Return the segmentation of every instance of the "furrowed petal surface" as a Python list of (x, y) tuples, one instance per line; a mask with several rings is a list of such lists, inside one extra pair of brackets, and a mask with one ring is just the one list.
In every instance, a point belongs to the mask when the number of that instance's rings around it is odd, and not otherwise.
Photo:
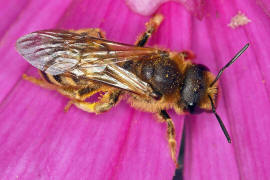
[[(60, 2), (26, 1), (1, 2), (0, 15), (2, 24), (0, 30), (0, 52), (2, 56), (2, 62), (0, 78), (0, 174), (2, 179), (20, 178), (25, 179), (72, 179), (76, 178), (87, 179), (171, 179), (174, 173), (174, 167), (169, 154), (169, 150), (166, 138), (166, 126), (155, 121), (151, 114), (140, 112), (131, 108), (123, 102), (109, 112), (97, 116), (73, 108), (67, 113), (62, 113), (67, 100), (55, 92), (43, 89), (21, 79), (22, 73), (36, 75), (34, 68), (30, 67), (15, 51), (15, 41), (22, 35), (36, 30), (54, 28), (74, 29), (94, 27), (99, 27), (105, 30), (108, 39), (131, 44), (135, 41), (138, 34), (144, 31), (144, 23), (150, 18), (137, 15), (128, 9), (124, 1), (70, 1)], [(186, 128), (184, 174), (184, 179), (269, 179), (270, 157), (270, 146), (268, 129), (270, 125), (269, 118), (270, 97), (269, 74), (270, 70), (269, 57), (270, 38), (269, 7), (266, 1), (261, 0), (242, 3), (238, 1), (215, 2), (203, 1), (186, 1), (181, 5), (175, 2), (167, 3), (158, 8), (162, 1), (155, 1), (146, 8), (135, 10), (141, 14), (162, 13), (165, 17), (164, 22), (152, 38), (148, 45), (179, 51), (185, 49), (192, 49), (196, 54), (197, 58), (194, 62), (204, 64), (216, 74), (220, 68), (224, 65), (249, 41), (250, 47), (230, 68), (225, 71), (220, 80), (219, 98), (217, 111), (222, 118), (232, 138), (232, 144), (228, 144), (213, 114), (209, 113), (185, 116)], [(246, 25), (233, 29), (228, 26), (231, 20), (240, 10), (252, 21)], [(184, 116), (177, 116), (170, 112), (176, 126), (178, 145), (180, 140)], [(206, 16), (200, 21), (197, 17)], [(16, 8), (13, 12), (6, 10)], [(202, 6), (197, 7), (198, 3)]]
[[(187, 179), (269, 179), (269, 172), (270, 164), (269, 160), (270, 144), (268, 140), (270, 136), (266, 128), (270, 126), (269, 118), (270, 116), (269, 109), (270, 105), (269, 96), (269, 72), (270, 68), (268, 60), (270, 53), (265, 49), (269, 49), (269, 35), (270, 27), (269, 18), (255, 2), (249, 2), (244, 4), (240, 2), (226, 1), (206, 4), (208, 15), (201, 22), (194, 19), (193, 27), (192, 46), (197, 55), (197, 62), (207, 64), (210, 69), (217, 73), (219, 69), (227, 63), (246, 43), (250, 43), (250, 47), (229, 69), (225, 71), (220, 81), (220, 93), (217, 111), (222, 118), (230, 133), (232, 140), (232, 144), (228, 144), (213, 114), (202, 114), (198, 116), (192, 116), (186, 121), (187, 131), (185, 153), (184, 177)], [(232, 17), (236, 15), (239, 11), (243, 12), (252, 22), (244, 26), (234, 29), (227, 26)]]
[[(269, 55), (270, 40), (269, 36), (270, 26), (269, 20), (270, 16), (269, 2), (262, 0), (245, 2), (239, 1), (203, 1), (203, 9), (201, 13), (205, 12), (204, 17), (200, 22), (195, 16), (186, 17), (191, 20), (190, 31), (181, 36), (190, 36), (191, 49), (198, 55), (194, 62), (206, 65), (215, 73), (231, 59), (246, 43), (250, 43), (250, 46), (244, 54), (230, 68), (225, 71), (220, 80), (219, 98), (217, 111), (222, 118), (232, 138), (232, 144), (228, 144), (213, 114), (207, 113), (203, 113), (199, 115), (190, 115), (185, 118), (186, 127), (184, 175), (184, 179), (269, 179), (270, 174), (268, 170), (270, 167), (270, 146), (268, 128), (270, 125), (269, 119), (270, 115), (269, 110), (270, 105), (269, 86), (270, 70)], [(243, 26), (240, 26), (234, 29), (228, 26), (232, 18), (239, 13), (243, 13), (251, 22)], [(155, 7), (135, 9), (138, 5), (133, 3), (129, 5), (137, 12), (145, 14), (145, 11), (149, 12), (153, 12)], [(175, 26), (175, 29), (183, 27), (184, 26)]]
[[(69, 112), (64, 113), (64, 107), (67, 102), (66, 98), (53, 91), (41, 88), (21, 79), (23, 73), (36, 76), (36, 70), (20, 57), (15, 50), (15, 42), (20, 36), (37, 30), (54, 28), (69, 29), (100, 27), (105, 31), (108, 39), (125, 43), (133, 44), (139, 34), (145, 30), (144, 24), (149, 18), (138, 15), (132, 12), (123, 1), (87, 1), (72, 1), (43, 3), (45, 1), (21, 1), (20, 8), (11, 15), (11, 19), (6, 19), (1, 36), (0, 52), (2, 56), (2, 62), (0, 79), (1, 83), (0, 106), (0, 179), (116, 179), (171, 179), (175, 171), (175, 167), (171, 159), (166, 134), (166, 125), (157, 122), (153, 116), (149, 113), (140, 112), (131, 108), (123, 101), (109, 112), (99, 115), (90, 114), (72, 107)], [(189, 31), (188, 11), (179, 11), (170, 17), (167, 12), (174, 9), (174, 3), (160, 9), (168, 18), (151, 40), (149, 44), (178, 50), (182, 48), (190, 48), (187, 37), (172, 38), (172, 34), (176, 32), (173, 21), (179, 16), (183, 17), (182, 22), (188, 25), (179, 33)], [(183, 124), (183, 116), (176, 116), (172, 111), (170, 113), (175, 123), (178, 144), (180, 144)], [(5, 16), (10, 12), (0, 10)], [(11, 8), (14, 4), (6, 4)]]
[[(143, 15), (150, 15), (154, 13), (160, 6), (166, 2), (170, 2), (171, 1), (175, 2), (180, 3), (190, 12), (198, 18), (201, 19), (204, 15), (205, 13), (204, 8), (204, 4), (205, 0), (134, 0), (125, 0), (127, 4), (133, 11)], [(179, 6), (175, 6), (175, 7), (179, 7), (177, 9), (178, 12), (180, 10)]]
[[(56, 25), (68, 6), (70, 5), (70, 1), (65, 1), (65, 3), (57, 2), (44, 3), (44, 1), (24, 1), (25, 3), (19, 12), (15, 11), (13, 12), (18, 14), (11, 19), (3, 19), (5, 29), (2, 30), (3, 34), (0, 34), (0, 46), (1, 62), (0, 71), (2, 72), (0, 76), (0, 87), (1, 91), (0, 96), (0, 102), (5, 98), (16, 82), (21, 79), (21, 75), (26, 69), (29, 65), (24, 61), (18, 58), (18, 53), (16, 52), (15, 45), (16, 40), (21, 36), (25, 34), (36, 30), (52, 28)], [(12, 7), (3, 7), (3, 11), (0, 11), (1, 17), (5, 17), (9, 14), (4, 10), (7, 8), (14, 8), (16, 9), (12, 2), (8, 2), (7, 5)], [(1, 1), (1, 4), (7, 4), (3, 1)], [(18, 3), (19, 4), (23, 3), (23, 1)], [(14, 11), (10, 10), (9, 13)]]

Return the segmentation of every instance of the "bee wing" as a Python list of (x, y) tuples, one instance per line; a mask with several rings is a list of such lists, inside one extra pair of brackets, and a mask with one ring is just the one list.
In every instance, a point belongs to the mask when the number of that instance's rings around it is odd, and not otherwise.
[(157, 58), (164, 54), (165, 56), (167, 52), (149, 48), (143, 48), (114, 42), (89, 36), (85, 34), (78, 34), (73, 32), (61, 30), (44, 30), (31, 33), (22, 37), (17, 41), (16, 46), (19, 53), (31, 64), (37, 68), (49, 74), (54, 75), (62, 74), (68, 76), (75, 76), (79, 78), (84, 78), (100, 82), (136, 93), (149, 96), (155, 96), (153, 90), (148, 83), (144, 82), (134, 74), (126, 70), (119, 65), (120, 64), (126, 61), (132, 61), (142, 59), (150, 59)]
[(53, 31), (38, 31), (24, 36), (17, 40), (16, 44), (16, 48), (19, 53), (31, 64), (35, 67), (43, 71), (52, 75), (56, 75), (61, 74), (77, 65), (80, 60), (80, 51), (76, 48), (72, 48), (68, 46), (73, 43), (70, 42), (77, 37), (72, 33), (61, 31), (55, 30)]

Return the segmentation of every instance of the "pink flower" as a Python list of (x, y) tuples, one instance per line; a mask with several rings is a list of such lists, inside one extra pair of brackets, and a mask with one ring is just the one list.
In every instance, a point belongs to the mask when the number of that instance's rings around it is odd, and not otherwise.
[[(125, 43), (133, 44), (138, 34), (144, 31), (144, 24), (150, 18), (136, 14), (130, 10), (124, 1), (92, 1), (88, 0), (82, 1), (34, 1), (27, 0), (7, 1), (2, 1), (0, 8), (1, 25), (0, 30), (0, 48), (1, 60), (0, 73), (0, 173), (1, 179), (136, 179), (172, 179), (175, 171), (175, 167), (170, 157), (166, 134), (166, 125), (157, 122), (153, 116), (149, 113), (140, 112), (131, 108), (124, 101), (107, 113), (99, 115), (90, 114), (72, 107), (67, 114), (63, 110), (68, 100), (54, 91), (45, 90), (21, 79), (23, 73), (36, 75), (36, 70), (25, 61), (16, 51), (14, 47), (16, 41), (20, 36), (37, 30), (54, 28), (69, 29), (100, 27), (106, 32), (107, 39)], [(166, 3), (160, 7), (158, 1), (154, 7), (149, 6), (147, 14), (154, 12), (153, 8), (158, 8), (156, 12), (162, 13), (165, 19), (159, 30), (154, 34), (148, 45), (179, 51), (185, 49), (190, 49), (196, 53), (197, 58), (194, 62), (204, 64), (215, 74), (224, 65), (249, 41), (251, 47), (229, 69), (225, 71), (220, 80), (220, 93), (217, 111), (222, 118), (232, 138), (232, 144), (228, 144), (213, 114), (208, 112), (197, 115), (181, 116), (169, 111), (176, 125), (177, 141), (179, 146), (185, 118), (185, 128), (184, 179), (270, 179), (270, 135), (268, 131), (270, 124), (269, 117), (270, 95), (270, 67), (269, 58), (270, 36), (269, 5), (261, 0), (244, 2), (238, 1), (232, 1), (213, 2), (207, 1), (187, 1), (184, 5), (174, 2)], [(229, 26), (231, 19), (240, 11), (245, 14), (251, 22), (233, 29)]]

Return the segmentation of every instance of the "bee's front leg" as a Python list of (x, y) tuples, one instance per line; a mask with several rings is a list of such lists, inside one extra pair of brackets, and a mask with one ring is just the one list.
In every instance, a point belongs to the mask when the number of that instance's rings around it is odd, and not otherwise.
[(163, 15), (159, 14), (157, 14), (149, 20), (150, 21), (146, 23), (146, 31), (142, 34), (141, 34), (135, 44), (137, 46), (143, 47), (147, 42), (148, 40), (151, 36), (153, 32), (155, 32), (163, 20)]
[(179, 165), (176, 158), (176, 146), (175, 133), (175, 129), (174, 124), (172, 120), (166, 111), (167, 110), (161, 110), (158, 115), (160, 119), (164, 120), (161, 122), (166, 122), (167, 124), (167, 136), (170, 149), (171, 155), (171, 157), (175, 164), (178, 169)]

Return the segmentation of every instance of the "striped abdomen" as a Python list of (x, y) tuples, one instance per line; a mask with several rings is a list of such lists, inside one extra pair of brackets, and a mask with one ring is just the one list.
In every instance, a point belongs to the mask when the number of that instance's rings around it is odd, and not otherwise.
[(85, 80), (81, 79), (78, 78), (74, 76), (75, 77), (70, 77), (63, 75), (51, 75), (42, 71), (39, 71), (40, 75), (42, 78), (44, 80), (50, 84), (51, 84), (59, 86), (68, 86), (75, 87), (82, 86), (86, 84)]

